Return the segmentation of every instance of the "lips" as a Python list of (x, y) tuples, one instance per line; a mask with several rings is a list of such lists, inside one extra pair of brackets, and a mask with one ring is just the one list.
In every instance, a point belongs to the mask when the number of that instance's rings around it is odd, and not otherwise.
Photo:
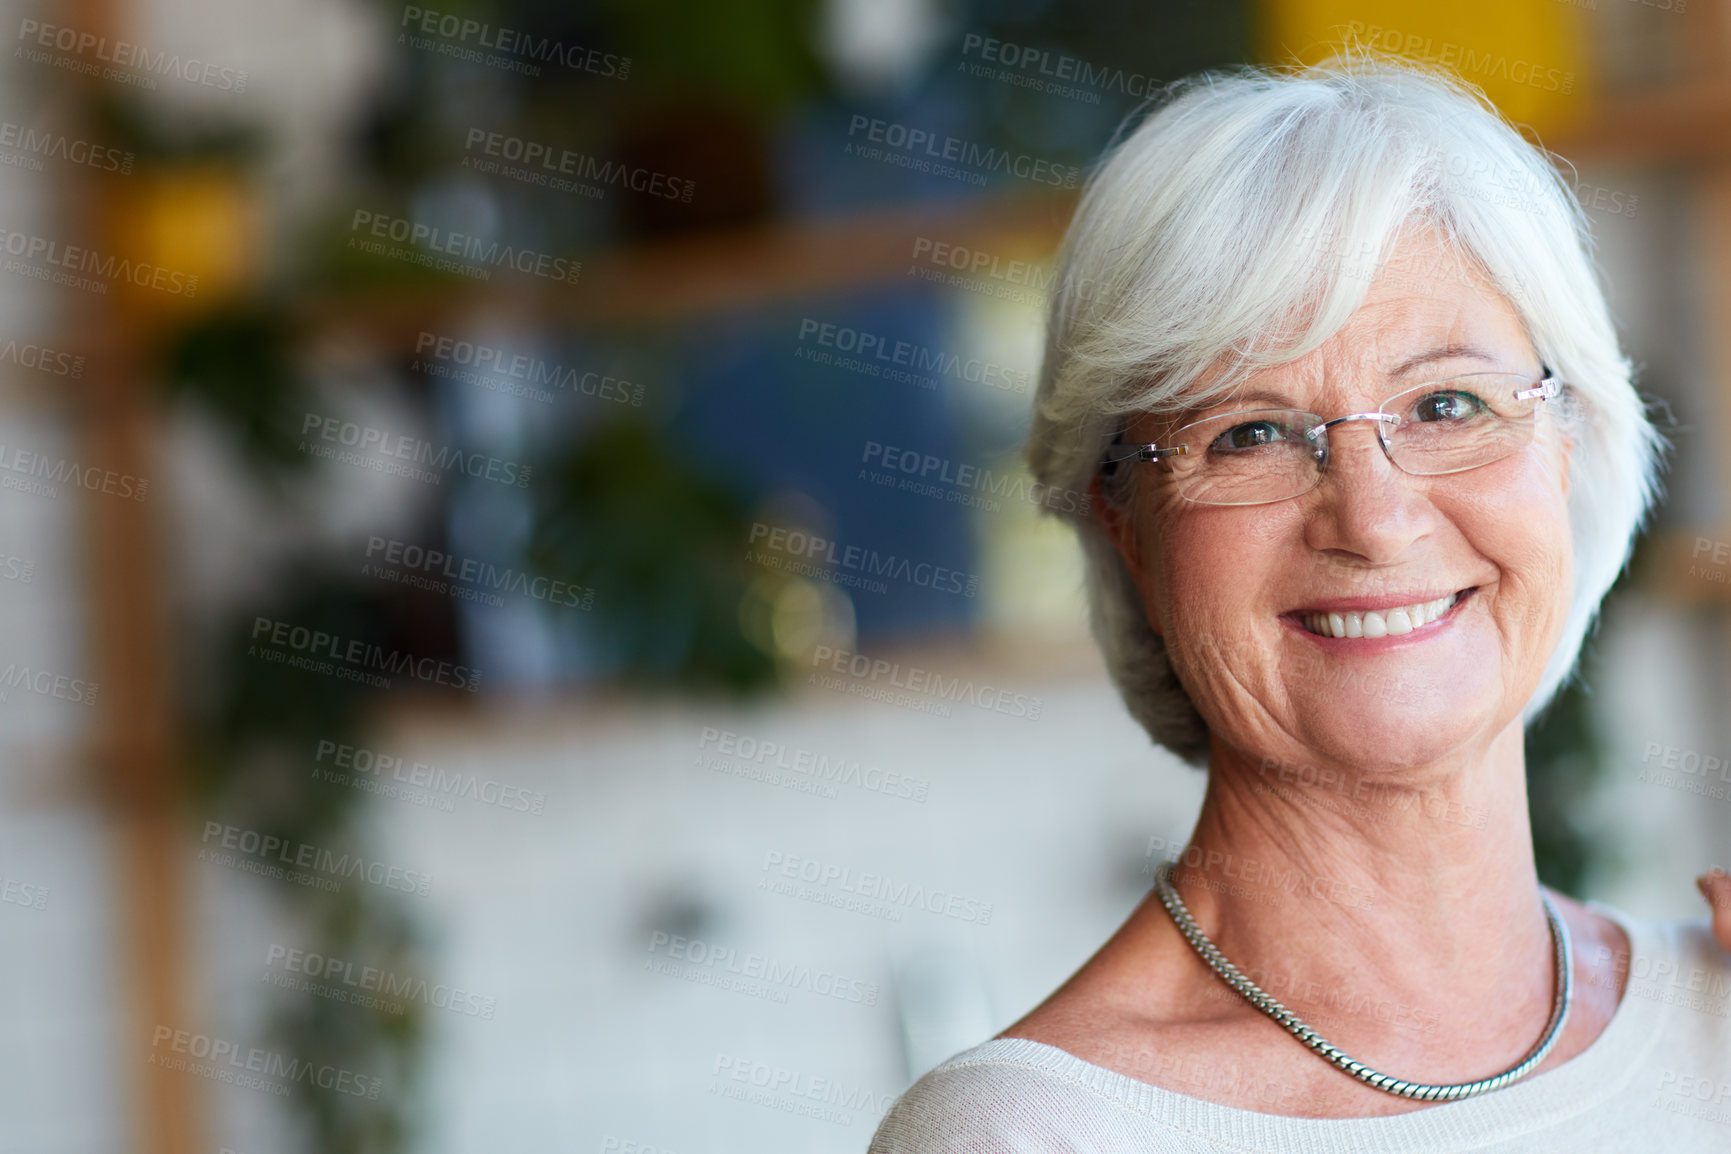
[(1451, 608), (1459, 602), (1468, 590), (1449, 594), (1437, 598), (1399, 606), (1372, 608), (1364, 607), (1306, 611), (1298, 614), (1298, 619), (1309, 633), (1332, 638), (1359, 638), (1372, 639), (1409, 633), (1446, 615)]

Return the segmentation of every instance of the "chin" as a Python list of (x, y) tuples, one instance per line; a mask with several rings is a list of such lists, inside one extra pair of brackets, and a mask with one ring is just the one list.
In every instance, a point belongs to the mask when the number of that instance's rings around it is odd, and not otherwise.
[(1300, 716), (1292, 732), (1316, 758), (1372, 775), (1436, 765), (1485, 745), (1501, 727), (1494, 722), (1498, 704), (1486, 685), (1418, 683), (1409, 679), (1386, 691), (1376, 689), (1359, 693), (1349, 686), (1309, 700), (1294, 700), (1291, 704)]

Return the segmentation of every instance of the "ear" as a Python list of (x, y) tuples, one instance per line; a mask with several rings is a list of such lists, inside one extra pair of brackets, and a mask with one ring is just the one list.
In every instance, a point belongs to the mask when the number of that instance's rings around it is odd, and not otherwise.
[(1570, 488), (1572, 455), (1579, 426), (1574, 415), (1575, 399), (1566, 386), (1564, 392), (1546, 407), (1554, 411), (1546, 412), (1549, 437), (1555, 438), (1552, 453), (1560, 471), (1559, 479), (1563, 494), (1567, 498)]
[(1574, 447), (1574, 438), (1572, 432), (1565, 432), (1561, 439), (1560, 450), (1560, 477), (1563, 494), (1567, 498), (1570, 486), (1572, 451)]
[(1163, 635), (1158, 613), (1153, 607), (1149, 592), (1150, 581), (1141, 554), (1141, 543), (1136, 524), (1124, 509), (1111, 503), (1104, 494), (1100, 476), (1097, 472), (1090, 482), (1088, 492), (1092, 511), (1119, 554), (1141, 596), (1145, 615), (1155, 635)]

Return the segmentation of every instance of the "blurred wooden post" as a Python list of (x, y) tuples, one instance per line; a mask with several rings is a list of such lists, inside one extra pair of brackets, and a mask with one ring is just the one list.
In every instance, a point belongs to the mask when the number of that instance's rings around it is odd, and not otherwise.
[[(75, 294), (71, 331), (84, 334), (89, 349), (78, 423), (78, 461), (152, 482), (142, 502), (80, 489), (85, 530), (89, 657), (99, 689), (94, 750), (107, 817), (114, 832), (115, 888), (121, 963), (116, 969), (130, 982), (120, 1070), (132, 1090), (132, 1148), (146, 1154), (192, 1154), (205, 1148), (198, 1117), (198, 1079), (149, 1063), (156, 1028), (190, 1029), (183, 991), (187, 918), (180, 867), (179, 745), (175, 731), (175, 685), (161, 547), (166, 495), (150, 448), (156, 431), (155, 404), (147, 377), (145, 334), (116, 294)], [(64, 215), (49, 227), (69, 242), (107, 246), (127, 191), (124, 178), (96, 175), (86, 168), (58, 202)], [(113, 40), (126, 36), (121, 0), (67, 0), (62, 16), (68, 26)], [(104, 81), (82, 77), (76, 82), (87, 109)]]
[[(1731, 540), (1731, 463), (1722, 448), (1731, 445), (1731, 124), (1721, 123), (1710, 135), (1717, 137), (1696, 142), (1705, 159), (1694, 186), (1695, 209), (1702, 234), (1701, 267), (1703, 298), (1700, 331), (1704, 334), (1706, 383), (1712, 400), (1711, 423), (1702, 431), (1721, 447), (1718, 540)], [(1683, 40), (1690, 73), (1709, 82), (1731, 83), (1731, 23), (1722, 4), (1708, 3), (1686, 9), (1687, 29)], [(1700, 581), (1687, 582), (1690, 592), (1722, 607), (1731, 607), (1731, 587)], [(1670, 562), (1673, 566), (1690, 563), (1679, 547)], [(1727, 640), (1731, 642), (1731, 618), (1726, 618)]]
[[(1696, 185), (1697, 211), (1702, 233), (1703, 312), (1701, 329), (1705, 342), (1705, 371), (1713, 400), (1711, 422), (1703, 431), (1720, 445), (1720, 521), (1714, 538), (1719, 541), (1731, 540), (1731, 462), (1727, 462), (1722, 446), (1731, 445), (1731, 161), (1720, 160), (1702, 174)], [(1731, 649), (1731, 612), (1731, 587), (1704, 580), (1676, 580), (1691, 596), (1721, 606), (1721, 625), (1727, 647)], [(1686, 557), (1682, 541), (1678, 541), (1667, 564), (1696, 573), (1693, 548)]]
[[(1719, 444), (1720, 479), (1718, 541), (1731, 540), (1731, 462), (1723, 448), (1731, 444), (1731, 157), (1731, 126), (1721, 119), (1715, 139), (1696, 142), (1704, 154), (1710, 157), (1695, 185), (1696, 209), (1703, 240), (1701, 272), (1704, 301), (1700, 328), (1705, 340), (1705, 368), (1713, 404), (1712, 423), (1706, 431)], [(1731, 86), (1731, 22), (1722, 3), (1709, 3), (1691, 6), (1685, 44), (1691, 71), (1711, 84)], [(1688, 583), (1692, 595), (1708, 591), (1708, 599), (1721, 607), (1720, 627), (1728, 650), (1731, 645), (1731, 593), (1731, 587), (1698, 581)], [(1685, 564), (1679, 548), (1668, 561), (1673, 567)], [(1696, 572), (1692, 562), (1687, 572)]]
[[(1546, 144), (1571, 161), (1639, 171), (1670, 171), (1683, 176), (1693, 237), (1698, 241), (1695, 288), (1699, 305), (1695, 320), (1702, 337), (1702, 382), (1692, 382), (1710, 401), (1698, 431), (1721, 446), (1731, 443), (1731, 11), (1723, 1), (1689, 5), (1681, 11), (1649, 10), (1645, 15), (1662, 33), (1666, 58), (1676, 62), (1676, 73), (1661, 82), (1631, 88), (1591, 90), (1587, 118), (1545, 139)], [(1706, 533), (1716, 542), (1731, 540), (1731, 473), (1721, 473), (1720, 523), (1657, 532), (1648, 547), (1654, 558), (1643, 577), (1653, 591), (1674, 604), (1731, 608), (1731, 587), (1716, 578), (1722, 562), (1703, 564), (1695, 554), (1697, 534)], [(1727, 617), (1728, 638), (1731, 642), (1731, 617)]]
[(89, 632), (99, 694), (95, 748), (108, 815), (116, 835), (116, 899), (131, 1009), (123, 1067), (139, 1091), (136, 1149), (151, 1154), (183, 1154), (203, 1148), (194, 1124), (195, 1078), (148, 1063), (156, 1027), (189, 1028), (182, 991), (186, 921), (180, 865), (182, 841), (173, 697), (174, 671), (168, 643), (159, 541), (164, 493), (150, 451), (154, 422), (134, 335), (96, 305), (82, 330), (101, 334), (100, 350), (89, 359), (80, 461), (152, 482), (148, 498), (139, 502), (85, 492)]
[[(1698, 185), (1700, 217), (1705, 239), (1703, 270), (1706, 292), (1703, 329), (1707, 338), (1708, 368), (1716, 404), (1714, 434), (1720, 447), (1731, 445), (1731, 126), (1722, 126), (1717, 141), (1702, 141), (1703, 151), (1712, 156)], [(1688, 31), (1684, 40), (1692, 73), (1710, 80), (1731, 84), (1731, 21), (1722, 3), (1707, 3), (1687, 8)], [(1731, 530), (1731, 470), (1721, 475), (1721, 501), (1725, 516), (1721, 528)]]

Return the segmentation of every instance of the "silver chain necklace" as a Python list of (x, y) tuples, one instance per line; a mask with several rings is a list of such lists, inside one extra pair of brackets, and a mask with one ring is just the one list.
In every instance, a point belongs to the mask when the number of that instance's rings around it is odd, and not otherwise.
[(1555, 992), (1549, 1023), (1539, 1042), (1518, 1064), (1497, 1075), (1475, 1081), (1452, 1084), (1427, 1084), (1406, 1081), (1378, 1072), (1344, 1054), (1232, 965), (1196, 924), (1169, 879), (1174, 862), (1167, 859), (1155, 873), (1155, 886), (1164, 906), (1193, 948), (1218, 976), (1252, 1004), (1270, 1016), (1303, 1043), (1342, 1070), (1374, 1088), (1409, 1099), (1452, 1102), (1503, 1088), (1529, 1075), (1551, 1051), (1560, 1036), (1573, 998), (1572, 954), (1567, 928), (1548, 896), (1540, 890), (1553, 942), (1555, 963)]

